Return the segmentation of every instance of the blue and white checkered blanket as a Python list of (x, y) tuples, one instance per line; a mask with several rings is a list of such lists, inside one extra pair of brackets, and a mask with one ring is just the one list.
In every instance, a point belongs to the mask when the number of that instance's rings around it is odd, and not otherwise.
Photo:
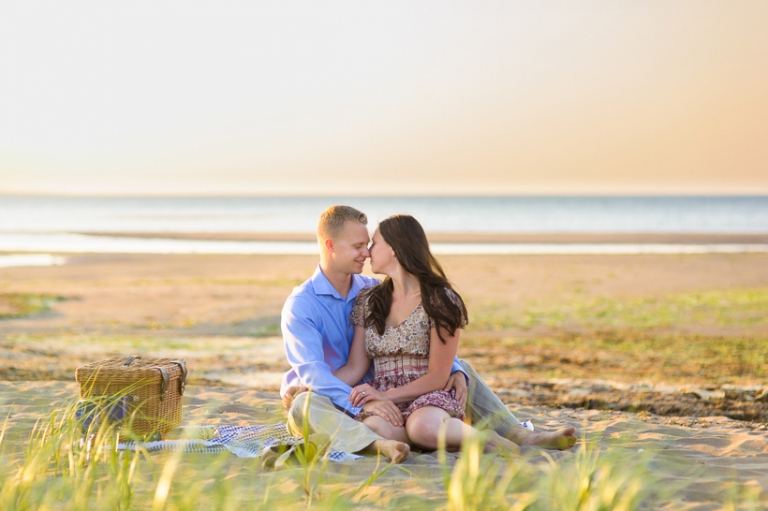
[[(216, 453), (228, 451), (242, 458), (258, 458), (276, 446), (289, 446), (288, 449), (301, 443), (304, 439), (290, 435), (285, 424), (274, 424), (254, 426), (232, 426), (220, 425), (206, 426), (218, 430), (218, 436), (207, 440), (195, 439), (149, 441), (139, 446), (149, 452), (164, 451), (172, 451), (190, 453)], [(362, 456), (330, 449), (327, 454), (329, 459), (333, 461), (349, 461), (357, 459)], [(132, 451), (139, 447), (135, 442), (122, 442), (118, 444), (118, 450), (127, 450)]]

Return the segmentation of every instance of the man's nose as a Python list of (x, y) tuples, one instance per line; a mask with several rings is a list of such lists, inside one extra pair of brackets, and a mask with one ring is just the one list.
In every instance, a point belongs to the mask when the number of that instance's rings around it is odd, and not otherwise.
[(368, 246), (367, 246), (363, 248), (363, 252), (365, 257), (368, 258), (370, 257), (370, 251)]

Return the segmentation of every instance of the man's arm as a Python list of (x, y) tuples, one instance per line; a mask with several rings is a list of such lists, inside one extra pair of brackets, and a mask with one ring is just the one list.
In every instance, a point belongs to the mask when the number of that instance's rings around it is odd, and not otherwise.
[(365, 352), (365, 328), (356, 324), (352, 345), (350, 349), (350, 354), (346, 364), (334, 372), (335, 376), (350, 386), (358, 384), (363, 378), (370, 366), (371, 361)]
[(300, 297), (290, 296), (282, 310), (281, 325), (287, 358), (289, 363), (298, 376), (302, 385), (309, 387), (315, 392), (329, 398), (337, 406), (345, 410), (354, 416), (360, 412), (361, 408), (353, 406), (348, 399), (352, 388), (334, 376), (331, 368), (325, 361), (323, 353), (323, 343), (321, 334), (311, 315), (311, 305), (303, 302)]
[(453, 375), (458, 372), (459, 373), (461, 373), (464, 377), (466, 382), (467, 381), (468, 381), (469, 376), (467, 375), (462, 366), (458, 357), (459, 356), (455, 356), (453, 362), (451, 369), (451, 375)]
[(451, 370), (451, 374), (443, 390), (447, 391), (454, 390), (455, 392), (455, 398), (460, 402), (462, 406), (466, 406), (468, 394), (468, 385), (469, 377), (464, 370), (457, 356), (455, 358)]

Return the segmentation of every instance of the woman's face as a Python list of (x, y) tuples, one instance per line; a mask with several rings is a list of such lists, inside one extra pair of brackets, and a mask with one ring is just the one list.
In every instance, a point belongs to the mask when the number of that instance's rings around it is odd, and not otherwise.
[(375, 273), (388, 275), (391, 271), (395, 262), (395, 257), (394, 252), (384, 239), (377, 228), (373, 235), (371, 245), (369, 246), (371, 270)]

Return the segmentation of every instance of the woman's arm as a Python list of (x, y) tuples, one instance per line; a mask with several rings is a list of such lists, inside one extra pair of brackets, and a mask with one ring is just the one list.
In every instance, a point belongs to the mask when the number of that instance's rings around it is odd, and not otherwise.
[(352, 345), (350, 349), (350, 353), (346, 364), (333, 372), (334, 376), (341, 380), (348, 385), (353, 387), (359, 383), (367, 371), (370, 365), (370, 361), (365, 352), (365, 327), (356, 325)]
[(396, 403), (410, 401), (424, 394), (437, 390), (442, 390), (447, 383), (458, 346), (460, 332), (458, 328), (453, 336), (443, 329), (442, 333), (445, 340), (445, 344), (439, 339), (436, 328), (432, 328), (430, 332), (430, 351), (428, 367), (428, 373), (423, 376), (404, 386), (381, 392), (377, 391), (366, 384), (355, 387), (352, 392), (351, 399), (355, 406), (360, 406), (371, 399), (390, 400)]

